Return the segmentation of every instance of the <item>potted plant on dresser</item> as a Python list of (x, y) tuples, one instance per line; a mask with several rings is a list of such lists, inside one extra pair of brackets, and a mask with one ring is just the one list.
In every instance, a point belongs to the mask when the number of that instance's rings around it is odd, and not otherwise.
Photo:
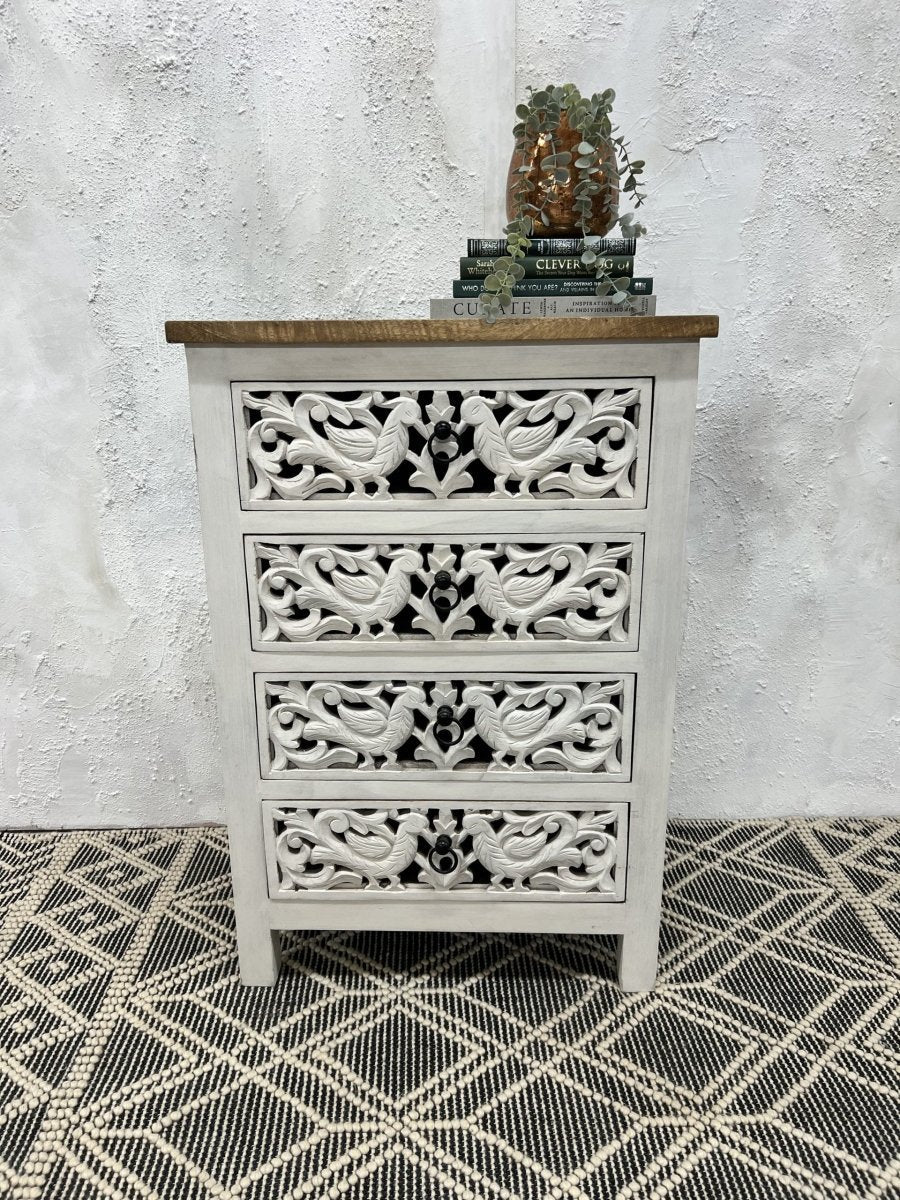
[(509, 166), (507, 189), (506, 253), (495, 259), (492, 272), (485, 278), (480, 298), (485, 319), (493, 321), (513, 298), (513, 291), (527, 272), (521, 261), (531, 256), (535, 239), (574, 239), (585, 275), (594, 278), (594, 295), (609, 296), (614, 303), (628, 303), (631, 276), (617, 272), (616, 255), (605, 254), (603, 245), (591, 244), (590, 238), (604, 238), (614, 230), (623, 239), (635, 239), (647, 231), (632, 212), (620, 212), (621, 197), (628, 196), (636, 211), (646, 199), (640, 183), (645, 162), (630, 158), (628, 143), (611, 120), (615, 93), (611, 88), (585, 98), (573, 83), (528, 89), (527, 101), (516, 106), (515, 146)]

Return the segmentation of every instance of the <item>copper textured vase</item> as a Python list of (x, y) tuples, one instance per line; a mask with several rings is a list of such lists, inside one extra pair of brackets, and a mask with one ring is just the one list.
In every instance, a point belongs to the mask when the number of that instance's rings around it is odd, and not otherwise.
[[(578, 178), (576, 168), (569, 167), (569, 182), (556, 184), (557, 199), (544, 206), (544, 211), (549, 220), (549, 226), (537, 219), (534, 232), (536, 236), (556, 236), (579, 237), (582, 232), (579, 215), (574, 206), (574, 188)], [(514, 192), (519, 178), (518, 169), (525, 164), (530, 166), (527, 176), (540, 190), (548, 181), (548, 175), (540, 169), (541, 160), (550, 152), (550, 145), (538, 143), (526, 156), (514, 149), (508, 172), (506, 209), (508, 222), (516, 219)], [(610, 180), (598, 175), (593, 177), (602, 187), (593, 197), (589, 234), (604, 236), (615, 225), (618, 195), (618, 175), (616, 171)], [(582, 139), (581, 134), (569, 126), (566, 112), (562, 111), (553, 140), (556, 153), (568, 152), (572, 154), (572, 162), (577, 157), (576, 148)], [(615, 168), (615, 156), (611, 149), (604, 159)]]

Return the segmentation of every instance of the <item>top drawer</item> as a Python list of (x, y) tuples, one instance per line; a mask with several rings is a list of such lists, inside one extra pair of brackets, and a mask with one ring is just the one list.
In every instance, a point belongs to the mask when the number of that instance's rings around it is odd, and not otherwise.
[(232, 384), (242, 508), (249, 509), (292, 509), (366, 507), (390, 503), (393, 508), (513, 506), (618, 509), (646, 507), (653, 378), (584, 378), (576, 380), (396, 381), (378, 383), (244, 382)]

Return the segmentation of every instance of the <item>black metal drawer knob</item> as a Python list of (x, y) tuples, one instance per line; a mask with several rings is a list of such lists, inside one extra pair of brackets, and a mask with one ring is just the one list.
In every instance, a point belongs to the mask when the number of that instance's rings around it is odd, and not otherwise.
[[(435, 723), (437, 727), (435, 731), (435, 738), (440, 746), (446, 749), (460, 741), (462, 736), (462, 730), (457, 721), (452, 707), (446, 704), (438, 706), (435, 715)], [(451, 726), (456, 726), (457, 733), (455, 737)]]
[(439, 835), (435, 840), (434, 845), (428, 856), (430, 865), (439, 874), (450, 874), (458, 867), (459, 857), (453, 846), (452, 838), (447, 835)]
[(461, 598), (459, 589), (449, 572), (445, 570), (439, 570), (434, 577), (434, 581), (429, 591), (429, 601), (438, 613), (447, 613), (459, 604)]
[[(461, 452), (458, 435), (453, 429), (449, 421), (441, 420), (435, 424), (433, 431), (428, 440), (427, 447), (429, 453), (435, 463), (446, 466), (460, 456)], [(434, 442), (455, 443), (455, 450), (452, 454), (448, 449), (434, 449)]]

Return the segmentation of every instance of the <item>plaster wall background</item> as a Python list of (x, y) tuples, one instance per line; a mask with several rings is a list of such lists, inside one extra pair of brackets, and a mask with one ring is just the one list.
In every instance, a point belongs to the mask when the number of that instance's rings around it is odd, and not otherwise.
[(624, 5), (542, 0), (354, 0), (181, 3), (175, 0), (17, 0), (0, 8), (0, 370), (5, 427), (0, 446), (0, 757), (3, 773), (0, 825), (46, 827), (221, 820), (207, 626), (183, 353), (162, 340), (165, 317), (423, 316), (429, 296), (446, 294), (462, 240), (469, 232), (497, 233), (514, 98), (527, 82), (571, 78), (586, 90), (615, 86), (622, 125), (648, 163), (650, 236), (641, 250), (642, 271), (656, 275), (661, 312), (719, 311), (723, 335), (704, 347), (672, 798), (674, 812), (710, 816), (896, 813), (900, 698), (898, 543), (899, 356), (897, 59), (900, 28), (888, 5), (869, 0)]

